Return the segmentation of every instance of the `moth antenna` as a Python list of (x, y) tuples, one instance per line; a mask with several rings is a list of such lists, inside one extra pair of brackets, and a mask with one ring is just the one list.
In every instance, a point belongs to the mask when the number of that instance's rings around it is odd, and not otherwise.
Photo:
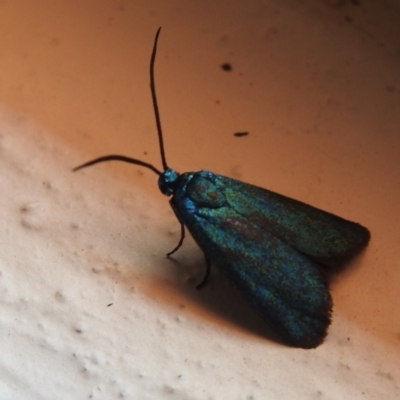
[[(160, 152), (162, 161), (163, 169), (165, 171), (169, 169), (166, 162), (162, 131), (160, 117), (156, 95), (154, 73), (154, 68), (157, 49), (158, 38), (161, 30), (160, 26), (156, 34), (152, 53), (151, 57), (150, 68), (150, 84), (152, 99), (156, 122), (160, 148)], [(78, 166), (73, 169), (74, 172), (81, 169), (103, 162), (110, 161), (121, 161), (137, 165), (142, 166), (151, 170), (160, 176), (162, 172), (152, 165), (143, 161), (136, 159), (119, 155), (110, 155), (106, 156), (100, 157)]]
[(153, 105), (155, 116), (159, 141), (160, 151), (162, 163), (164, 171), (169, 169), (166, 161), (164, 145), (159, 111), (157, 99), (156, 94), (155, 84), (154, 69), (158, 40), (161, 29), (160, 26), (156, 34), (152, 53), (151, 57), (150, 68), (150, 83), (152, 98)]
[(145, 167), (151, 170), (157, 174), (158, 176), (162, 175), (162, 172), (160, 171), (155, 167), (153, 165), (140, 160), (129, 157), (118, 155), (109, 155), (107, 156), (103, 156), (95, 159), (83, 164), (73, 168), (73, 172), (75, 172), (79, 170), (102, 162), (111, 161), (121, 161)]

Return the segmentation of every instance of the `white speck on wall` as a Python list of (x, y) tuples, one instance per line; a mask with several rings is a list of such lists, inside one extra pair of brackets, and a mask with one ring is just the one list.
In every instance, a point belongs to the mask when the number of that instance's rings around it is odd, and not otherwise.
[[(209, 2), (197, 3), (180, 1), (56, 2), (42, 0), (0, 3), (0, 400), (133, 399), (397, 399), (400, 392), (399, 255), (400, 146), (399, 3), (389, 0), (378, 2), (350, 1), (334, 2), (293, 1)], [(213, 267), (211, 281), (203, 290), (195, 290), (205, 271), (204, 258), (190, 236), (172, 260), (164, 257), (179, 241), (180, 227), (167, 201), (157, 188), (157, 175), (136, 166), (111, 163), (72, 173), (73, 166), (105, 154), (125, 154), (161, 167), (149, 86), (149, 64), (154, 35), (162, 24), (156, 67), (156, 81), (168, 163), (180, 172), (204, 169), (231, 176), (293, 197), (362, 224), (371, 229), (371, 244), (333, 281), (334, 317), (325, 342), (315, 350), (294, 349), (275, 342), (264, 322)], [(244, 138), (234, 137), (234, 132), (249, 132)]]

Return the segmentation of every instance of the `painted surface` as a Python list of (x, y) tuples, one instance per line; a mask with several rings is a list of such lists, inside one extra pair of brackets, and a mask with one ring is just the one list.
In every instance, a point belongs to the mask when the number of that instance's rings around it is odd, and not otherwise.
[[(395, 1), (361, 2), (348, 1), (336, 8), (328, 2), (302, 1), (199, 2), (169, 1), (126, 2), (22, 1), (0, 3), (0, 185), (2, 196), (0, 235), (0, 397), (6, 399), (275, 399), (382, 399), (396, 399), (400, 393), (399, 254), (400, 147), (399, 6)], [(148, 67), (155, 30), (163, 25), (156, 69), (156, 80), (169, 165), (181, 172), (205, 169), (276, 191), (365, 225), (373, 234), (368, 249), (332, 282), (333, 322), (323, 345), (314, 350), (291, 349), (270, 339), (265, 323), (213, 268), (210, 285), (199, 291), (194, 288), (204, 275), (204, 259), (190, 237), (171, 262), (164, 255), (178, 243), (180, 228), (166, 200), (158, 191), (156, 177), (149, 171), (127, 165), (107, 165), (73, 174), (71, 168), (89, 159), (113, 152), (139, 158), (161, 167), (149, 88)], [(246, 137), (236, 138), (234, 132), (250, 132)]]

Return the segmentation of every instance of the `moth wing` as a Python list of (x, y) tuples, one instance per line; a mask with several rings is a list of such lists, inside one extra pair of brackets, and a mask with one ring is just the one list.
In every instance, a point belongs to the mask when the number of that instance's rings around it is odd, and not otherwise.
[(205, 172), (197, 173), (176, 192), (171, 204), (181, 222), (184, 223), (208, 259), (215, 264), (264, 316), (270, 321), (282, 338), (292, 345), (305, 348), (313, 348), (320, 344), (325, 337), (330, 320), (332, 301), (326, 284), (314, 262), (291, 246), (253, 218), (249, 218), (247, 213), (241, 214), (239, 209), (228, 201), (227, 188), (221, 188), (216, 185), (215, 176)]
[(191, 221), (186, 224), (193, 237), (210, 261), (219, 267), (222, 272), (270, 322), (283, 339), (292, 345), (305, 348), (313, 348), (320, 344), (326, 335), (330, 320), (332, 302), (327, 286), (315, 264), (286, 243), (269, 232), (250, 223), (236, 213), (218, 208), (209, 219), (197, 213), (191, 214)]
[(218, 190), (223, 190), (226, 198), (227, 204), (248, 221), (268, 231), (288, 244), (319, 263), (329, 266), (334, 266), (342, 264), (367, 245), (371, 235), (368, 230), (360, 224), (352, 222), (294, 199), (275, 193), (265, 189), (215, 174), (215, 184)]

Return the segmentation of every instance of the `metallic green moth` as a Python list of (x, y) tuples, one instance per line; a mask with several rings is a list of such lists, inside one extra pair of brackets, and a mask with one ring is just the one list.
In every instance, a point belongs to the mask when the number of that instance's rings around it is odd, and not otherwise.
[(171, 197), (170, 204), (181, 225), (181, 237), (178, 246), (167, 255), (173, 254), (183, 243), (186, 226), (204, 254), (207, 262), (207, 272), (201, 286), (208, 280), (211, 264), (215, 264), (232, 283), (267, 320), (287, 344), (303, 348), (313, 348), (321, 344), (325, 337), (331, 320), (332, 300), (327, 283), (320, 268), (340, 266), (368, 244), (370, 233), (365, 227), (285, 196), (236, 180), (206, 171), (184, 173), (180, 174), (167, 166), (155, 87), (154, 66), (160, 27), (156, 35), (150, 65), (151, 90), (159, 140), (163, 171), (144, 161), (119, 155), (110, 155), (98, 158), (74, 168), (74, 171), (102, 162), (115, 160), (127, 162), (150, 169), (159, 176), (158, 185), (163, 194)]

